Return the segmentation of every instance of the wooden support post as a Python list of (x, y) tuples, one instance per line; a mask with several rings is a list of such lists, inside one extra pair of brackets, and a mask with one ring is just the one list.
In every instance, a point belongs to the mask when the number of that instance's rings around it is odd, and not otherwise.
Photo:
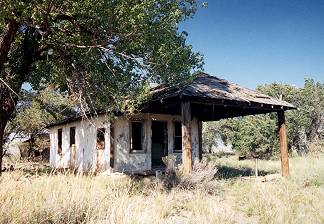
[(258, 165), (258, 158), (255, 158), (255, 176), (258, 177), (259, 175), (258, 168), (259, 170)]
[(199, 143), (199, 160), (203, 159), (202, 158), (202, 121), (198, 121), (198, 127)]
[(286, 128), (284, 111), (279, 111), (278, 114), (278, 124), (279, 132), (280, 146), (280, 150), (281, 168), (281, 172), (282, 176), (286, 177), (289, 176), (289, 169), (288, 152), (288, 148), (287, 137)]
[(113, 168), (114, 168), (114, 159), (115, 155), (114, 154), (115, 150), (113, 149), (115, 149), (114, 128), (113, 122), (111, 120), (110, 127), (110, 167)]
[(181, 104), (181, 108), (182, 126), (182, 160), (183, 168), (185, 173), (191, 173), (192, 169), (192, 150), (191, 131), (191, 107), (190, 102), (185, 102)]

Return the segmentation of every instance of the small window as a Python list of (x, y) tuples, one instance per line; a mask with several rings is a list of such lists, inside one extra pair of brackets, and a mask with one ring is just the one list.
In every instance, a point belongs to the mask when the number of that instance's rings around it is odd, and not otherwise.
[(70, 147), (72, 147), (72, 145), (75, 145), (75, 127), (70, 127)]
[(57, 149), (58, 154), (62, 154), (62, 129), (58, 129), (58, 151)]
[(96, 146), (97, 150), (104, 150), (105, 148), (105, 128), (98, 128), (97, 131), (97, 144)]
[(174, 128), (175, 132), (174, 139), (174, 152), (182, 152), (182, 127), (181, 122), (174, 122)]
[(143, 151), (143, 143), (144, 131), (143, 126), (144, 128), (143, 122), (139, 121), (134, 121), (130, 123), (130, 140), (131, 152), (138, 152)]

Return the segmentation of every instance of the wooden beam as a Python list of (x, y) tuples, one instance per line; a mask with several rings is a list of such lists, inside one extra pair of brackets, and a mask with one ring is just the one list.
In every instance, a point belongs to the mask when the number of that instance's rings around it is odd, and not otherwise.
[(289, 176), (289, 170), (288, 151), (287, 134), (286, 130), (285, 117), (283, 109), (282, 111), (278, 111), (278, 124), (279, 132), (280, 146), (280, 150), (281, 168), (281, 172), (282, 176), (286, 177)]
[(191, 107), (190, 102), (184, 102), (182, 103), (181, 104), (181, 109), (182, 129), (182, 160), (183, 168), (185, 173), (191, 173), (192, 169), (192, 151), (191, 130)]
[(111, 120), (110, 127), (110, 167), (113, 168), (114, 168), (114, 157), (115, 155), (114, 156), (115, 149), (114, 151), (115, 147), (115, 143), (114, 138), (115, 140), (114, 133), (114, 126), (112, 121)]
[(198, 127), (199, 143), (199, 160), (203, 159), (202, 158), (202, 121), (198, 121)]

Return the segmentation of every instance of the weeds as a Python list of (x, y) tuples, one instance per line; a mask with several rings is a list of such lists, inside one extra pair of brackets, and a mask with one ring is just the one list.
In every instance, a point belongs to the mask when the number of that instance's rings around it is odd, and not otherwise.
[(183, 190), (200, 190), (205, 192), (209, 194), (216, 194), (218, 182), (216, 180), (217, 169), (214, 164), (207, 162), (206, 158), (200, 162), (196, 162), (193, 167), (192, 173), (188, 174), (183, 173), (181, 166), (177, 167), (175, 163), (175, 158), (172, 157), (166, 160), (167, 167), (165, 175), (162, 180), (164, 186), (168, 189), (175, 188)]
[[(78, 176), (66, 173), (34, 175), (23, 169), (5, 173), (0, 179), (0, 223), (143, 223), (303, 223), (324, 223), (324, 200), (324, 154), (320, 154), (315, 157), (298, 157), (290, 159), (291, 175), (289, 179), (277, 179), (266, 182), (242, 179), (239, 175), (225, 179), (219, 178), (220, 170), (215, 168), (225, 166), (234, 168), (238, 170), (253, 169), (254, 161), (239, 161), (234, 157), (212, 159), (195, 165), (192, 175), (184, 175), (180, 169), (171, 166), (165, 178), (158, 181), (154, 178), (124, 178), (116, 180), (107, 176)], [(264, 172), (279, 172), (280, 161), (260, 161), (260, 169)]]

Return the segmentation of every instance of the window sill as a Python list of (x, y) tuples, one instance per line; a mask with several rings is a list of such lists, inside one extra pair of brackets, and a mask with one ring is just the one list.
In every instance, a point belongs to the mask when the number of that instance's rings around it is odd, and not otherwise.
[(130, 151), (130, 154), (144, 154), (147, 152), (144, 150), (139, 150), (135, 151)]

